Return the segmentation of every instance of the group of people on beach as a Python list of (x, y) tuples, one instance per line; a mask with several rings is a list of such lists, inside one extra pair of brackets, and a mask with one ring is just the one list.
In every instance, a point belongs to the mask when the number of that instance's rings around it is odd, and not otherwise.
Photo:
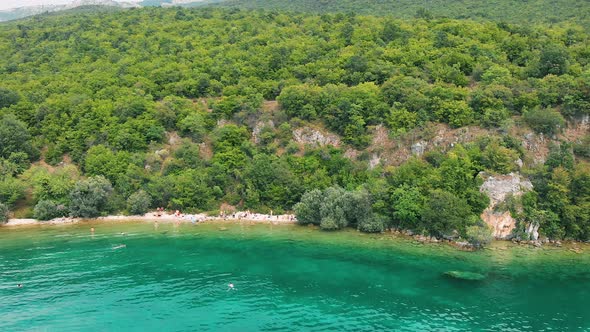
[(292, 214), (280, 215), (273, 215), (273, 211), (271, 209), (270, 214), (253, 213), (248, 210), (246, 211), (241, 211), (230, 213), (224, 211), (220, 211), (219, 218), (226, 220), (230, 219), (239, 220), (262, 221), (268, 220), (269, 221), (284, 221), (291, 222), (296, 221), (296, 217)]

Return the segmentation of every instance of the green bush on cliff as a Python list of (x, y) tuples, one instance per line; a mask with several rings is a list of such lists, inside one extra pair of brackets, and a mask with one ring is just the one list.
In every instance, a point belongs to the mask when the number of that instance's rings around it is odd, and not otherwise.
[(529, 126), (538, 133), (542, 133), (548, 135), (553, 135), (558, 133), (563, 128), (565, 124), (565, 120), (561, 114), (554, 110), (550, 109), (541, 109), (539, 108), (537, 109), (530, 110), (524, 113), (524, 119)]

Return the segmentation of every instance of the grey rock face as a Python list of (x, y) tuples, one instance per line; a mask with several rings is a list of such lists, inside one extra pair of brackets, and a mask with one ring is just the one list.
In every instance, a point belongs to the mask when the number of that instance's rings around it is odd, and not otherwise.
[(421, 156), (425, 151), (427, 144), (427, 142), (423, 141), (421, 141), (416, 143), (411, 146), (411, 150), (413, 155)]
[(331, 145), (336, 147), (340, 145), (340, 139), (336, 135), (328, 133), (323, 133), (316, 129), (309, 127), (301, 127), (303, 128), (298, 128), (293, 131), (293, 135), (294, 139), (297, 143), (314, 145), (321, 146)]
[[(522, 178), (519, 174), (511, 173), (507, 175), (491, 175), (481, 174), (485, 181), (480, 188), (480, 191), (486, 193), (490, 199), (490, 205), (483, 212), (481, 217), (493, 231), (493, 237), (500, 239), (505, 239), (509, 238), (513, 230), (516, 226), (516, 220), (512, 217), (508, 211), (496, 211), (497, 205), (505, 201), (508, 195), (519, 196), (533, 188), (532, 184), (528, 179)], [(536, 232), (536, 240), (538, 237), (538, 226), (536, 229), (532, 228), (531, 232)], [(534, 235), (531, 233), (531, 237)]]

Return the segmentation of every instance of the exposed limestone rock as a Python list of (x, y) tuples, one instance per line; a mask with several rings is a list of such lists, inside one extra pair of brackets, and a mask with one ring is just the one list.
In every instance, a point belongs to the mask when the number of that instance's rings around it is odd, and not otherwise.
[(323, 133), (316, 129), (309, 127), (301, 127), (303, 128), (298, 128), (293, 131), (293, 135), (294, 139), (297, 143), (306, 144), (316, 145), (321, 146), (331, 145), (337, 147), (340, 145), (340, 139), (336, 135), (328, 133)]
[(542, 133), (537, 135), (531, 132), (524, 135), (522, 145), (530, 154), (533, 158), (533, 164), (543, 164), (546, 160), (549, 151), (547, 145), (547, 141)]
[[(480, 188), (480, 191), (486, 193), (490, 199), (490, 205), (483, 211), (481, 218), (493, 229), (493, 236), (499, 239), (506, 239), (511, 235), (512, 231), (516, 226), (516, 221), (512, 217), (508, 211), (496, 211), (496, 207), (505, 200), (508, 195), (519, 196), (533, 188), (532, 183), (528, 180), (523, 178), (518, 174), (511, 173), (507, 175), (497, 175), (493, 176), (484, 174), (481, 174), (485, 181)], [(532, 235), (536, 233), (535, 241), (538, 237), (538, 227), (530, 231), (536, 231), (530, 234)]]
[(155, 155), (162, 160), (166, 159), (169, 155), (169, 151), (166, 149), (162, 149), (155, 151)]
[(529, 224), (526, 230), (526, 233), (530, 235), (531, 240), (536, 241), (537, 241), (539, 237), (539, 232), (538, 232), (540, 225), (537, 223), (539, 222), (533, 222)]
[(520, 195), (526, 191), (530, 191), (533, 187), (531, 182), (527, 179), (522, 178), (519, 174), (511, 173), (507, 175), (495, 175), (493, 176), (482, 173), (481, 175), (485, 180), (480, 189), (480, 191), (485, 192), (490, 198), (494, 206), (501, 202), (503, 202), (508, 194), (516, 195)]
[(174, 145), (178, 144), (181, 140), (180, 136), (175, 132), (170, 132), (166, 134), (167, 136), (168, 144), (173, 145)]
[(372, 169), (377, 166), (380, 162), (381, 161), (378, 155), (374, 153), (369, 161), (369, 169)]
[(488, 208), (484, 210), (481, 216), (482, 220), (489, 226), (491, 227), (493, 236), (499, 239), (506, 239), (510, 236), (516, 225), (514, 219), (508, 211), (500, 212), (495, 212), (493, 208), (488, 207)]
[(411, 150), (413, 155), (421, 156), (425, 151), (427, 144), (427, 142), (423, 141), (419, 141), (411, 146)]

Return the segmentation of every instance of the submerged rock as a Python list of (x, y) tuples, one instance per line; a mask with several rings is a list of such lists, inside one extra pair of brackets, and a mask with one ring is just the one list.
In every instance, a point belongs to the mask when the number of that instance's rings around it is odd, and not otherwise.
[(485, 279), (487, 277), (484, 275), (479, 273), (463, 271), (448, 271), (443, 274), (446, 276), (456, 279), (471, 281), (480, 281)]

